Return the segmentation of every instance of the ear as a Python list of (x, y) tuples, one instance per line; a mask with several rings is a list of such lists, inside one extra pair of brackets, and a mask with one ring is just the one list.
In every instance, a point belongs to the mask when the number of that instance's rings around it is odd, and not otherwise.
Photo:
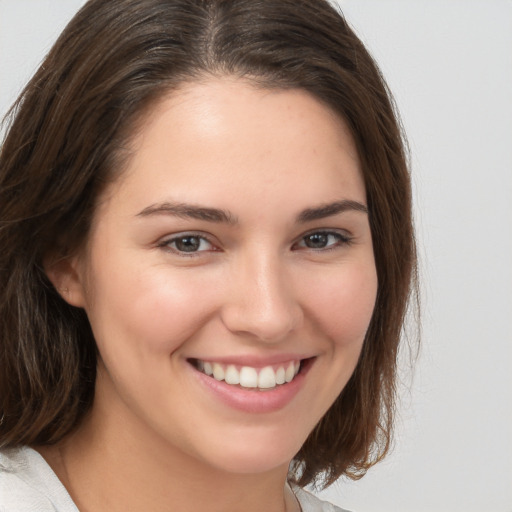
[(62, 298), (71, 305), (77, 307), (85, 307), (86, 303), (85, 298), (85, 289), (84, 285), (85, 277), (82, 266), (78, 257), (61, 257), (50, 256), (45, 258), (44, 265), (45, 272), (48, 278)]

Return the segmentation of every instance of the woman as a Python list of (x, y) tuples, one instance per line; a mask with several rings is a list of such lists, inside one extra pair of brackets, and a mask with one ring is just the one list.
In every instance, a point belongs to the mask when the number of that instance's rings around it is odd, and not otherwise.
[(0, 495), (4, 509), (77, 511), (176, 510), (312, 511), (334, 509), (301, 489), (308, 484), (328, 485), (342, 475), (358, 478), (387, 452), (392, 428), (396, 354), (415, 263), (409, 180), (400, 131), (385, 85), (370, 56), (342, 18), (327, 2), (284, 0), (90, 0), (72, 20), (16, 103), (0, 158), (1, 330)]

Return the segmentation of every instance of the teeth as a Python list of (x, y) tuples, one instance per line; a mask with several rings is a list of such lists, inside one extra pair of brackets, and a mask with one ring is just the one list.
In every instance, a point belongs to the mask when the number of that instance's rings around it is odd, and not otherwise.
[(212, 364), (208, 362), (201, 362), (203, 366), (203, 370), (205, 374), (210, 376), (213, 375), (213, 371)]
[(233, 365), (229, 365), (227, 368), (225, 375), (225, 382), (229, 384), (234, 385), (240, 384), (240, 374)]
[(258, 375), (256, 369), (249, 367), (242, 367), (240, 373), (240, 385), (243, 387), (252, 388), (256, 388), (258, 385)]
[(261, 389), (265, 389), (274, 388), (276, 385), (276, 376), (274, 371), (272, 367), (268, 366), (261, 370), (258, 376), (258, 387)]
[(247, 366), (242, 366), (239, 371), (235, 365), (225, 365), (198, 360), (197, 363), (197, 368), (205, 374), (214, 378), (219, 381), (224, 381), (228, 384), (233, 385), (239, 385), (246, 388), (271, 389), (283, 384), (291, 382), (298, 373), (300, 369), (300, 361), (293, 361), (285, 365), (275, 367), (267, 366), (259, 370), (255, 368)]
[(216, 380), (220, 381), (224, 380), (225, 376), (225, 373), (223, 367), (219, 364), (214, 362), (213, 367), (213, 376)]
[(285, 379), (287, 383), (291, 382), (293, 379), (295, 375), (295, 366), (293, 362), (291, 363), (290, 363), (286, 369), (285, 374)]

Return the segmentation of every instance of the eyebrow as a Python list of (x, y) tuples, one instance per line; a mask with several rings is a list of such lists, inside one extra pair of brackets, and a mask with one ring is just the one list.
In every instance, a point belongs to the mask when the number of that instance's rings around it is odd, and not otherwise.
[(152, 205), (139, 212), (137, 216), (145, 217), (155, 215), (172, 215), (177, 217), (208, 221), (209, 222), (235, 224), (238, 220), (229, 212), (221, 209), (205, 207), (191, 204), (168, 202)]
[[(228, 211), (220, 209), (201, 206), (192, 204), (169, 202), (164, 202), (147, 207), (136, 215), (140, 217), (146, 217), (156, 215), (168, 215), (217, 223), (237, 224), (238, 218)], [(369, 209), (363, 204), (353, 200), (343, 200), (324, 204), (314, 208), (308, 208), (299, 213), (296, 218), (296, 222), (302, 224), (340, 214), (349, 211), (355, 211), (367, 214)]]
[(368, 214), (368, 208), (363, 204), (353, 200), (343, 200), (325, 204), (318, 207), (304, 210), (297, 216), (297, 223), (305, 223), (337, 215), (349, 211), (356, 211)]

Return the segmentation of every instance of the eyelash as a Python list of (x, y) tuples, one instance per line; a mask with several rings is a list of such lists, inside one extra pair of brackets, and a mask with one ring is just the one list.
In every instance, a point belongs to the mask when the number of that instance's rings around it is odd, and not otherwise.
[[(191, 232), (193, 233), (183, 233), (164, 240), (159, 243), (158, 247), (179, 255), (185, 257), (195, 257), (205, 252), (217, 252), (219, 251), (209, 239), (203, 235)], [(349, 246), (353, 242), (353, 238), (347, 234), (331, 230), (315, 230), (301, 236), (299, 240), (292, 245), (292, 249), (299, 247), (299, 250), (310, 250), (316, 252), (325, 252), (335, 250), (343, 246)], [(210, 245), (214, 249), (186, 251), (171, 246), (188, 238), (197, 240), (199, 245), (195, 248), (200, 248), (202, 243), (205, 242)], [(312, 247), (307, 247), (305, 244), (307, 239), (314, 236), (334, 237), (335, 242), (325, 247), (316, 248)]]
[(317, 236), (332, 237), (336, 240), (336, 242), (326, 247), (317, 248), (309, 247), (304, 247), (305, 251), (308, 249), (317, 252), (323, 252), (335, 250), (343, 246), (349, 246), (353, 242), (353, 238), (345, 233), (342, 233), (338, 231), (328, 230), (316, 230), (305, 234), (301, 236), (300, 241), (294, 244), (295, 247), (300, 243), (304, 242), (309, 237)]
[(182, 241), (187, 238), (192, 239), (197, 239), (200, 244), (204, 242), (208, 243), (210, 246), (215, 247), (213, 243), (206, 237), (200, 234), (195, 233), (182, 233), (169, 239), (166, 239), (159, 243), (157, 246), (175, 254), (185, 257), (197, 257), (197, 255), (206, 252), (217, 252), (218, 249), (205, 250), (199, 251), (189, 251), (189, 252), (177, 249), (172, 247), (172, 244), (175, 244), (181, 240)]

